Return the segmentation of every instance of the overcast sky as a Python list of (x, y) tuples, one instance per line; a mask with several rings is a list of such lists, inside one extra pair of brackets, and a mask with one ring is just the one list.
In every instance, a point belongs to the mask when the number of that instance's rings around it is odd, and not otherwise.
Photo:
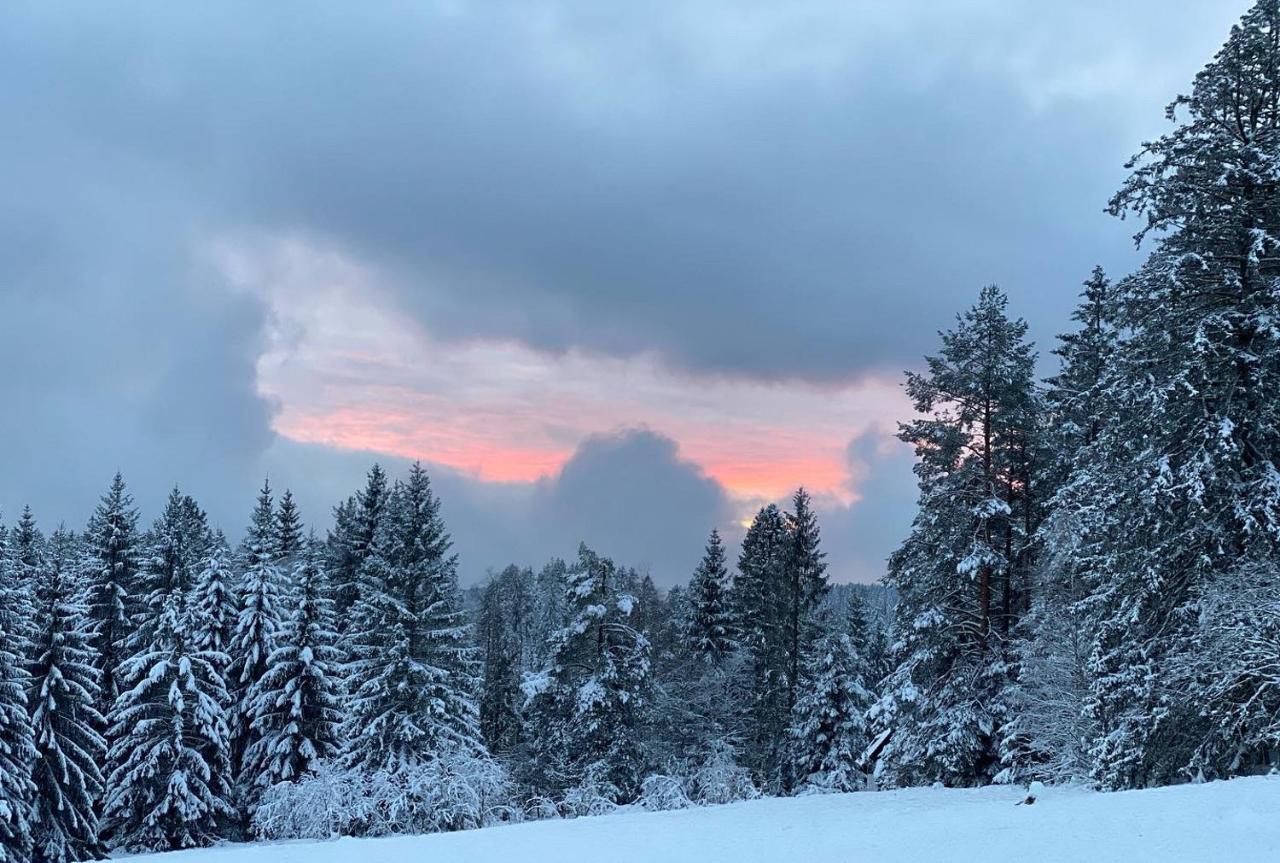
[(44, 525), (81, 524), (116, 469), (122, 470), (148, 519), (176, 481), (232, 535), (241, 532), (263, 474), (292, 489), (318, 525), (376, 459), (398, 472), (415, 457), (429, 464), (469, 582), (493, 567), (571, 554), (580, 538), (670, 584), (687, 578), (713, 525), (736, 537), (754, 509), (803, 483), (817, 495), (834, 576), (872, 581), (908, 525), (914, 497), (909, 455), (891, 436), (909, 409), (898, 382), (985, 283), (1000, 283), (1047, 353), (1091, 267), (1133, 268), (1132, 226), (1101, 212), (1141, 141), (1164, 131), (1163, 108), (1221, 44), (1246, 0), (1076, 0), (897, 0), (673, 3), (423, 0), (399, 3), (6, 3), (0, 15), (0, 500), (6, 522), (28, 501)]

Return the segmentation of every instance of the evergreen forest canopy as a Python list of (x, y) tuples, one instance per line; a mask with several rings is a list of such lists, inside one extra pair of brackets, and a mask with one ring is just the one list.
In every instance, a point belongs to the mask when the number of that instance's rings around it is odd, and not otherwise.
[(905, 385), (917, 412), (898, 432), (916, 450), (920, 509), (879, 591), (828, 585), (818, 523), (806, 492), (757, 513), (735, 561), (713, 530), (687, 584), (662, 594), (649, 579), (583, 545), (576, 560), (504, 569), (477, 591), (461, 592), (440, 501), (420, 465), (394, 482), (376, 465), (321, 539), (308, 532), (290, 494), (263, 487), (238, 547), (211, 528), (197, 501), (175, 489), (156, 523), (143, 530), (123, 479), (116, 475), (84, 530), (42, 532), (29, 509), (0, 534), (0, 863), (99, 859), (111, 850), (171, 850), (228, 840), (454, 830), (511, 820), (596, 814), (627, 803), (662, 809), (756, 797), (918, 785), (1085, 781), (1103, 789), (1137, 788), (1280, 769), (1280, 0), (1259, 0), (1169, 113), (1173, 131), (1141, 148), (1109, 210), (1136, 220), (1149, 256), (1139, 271), (1114, 281), (1098, 269), (1086, 280), (1072, 331), (1058, 337), (1059, 373), (1037, 382), (1035, 350), (999, 288), (986, 286)]

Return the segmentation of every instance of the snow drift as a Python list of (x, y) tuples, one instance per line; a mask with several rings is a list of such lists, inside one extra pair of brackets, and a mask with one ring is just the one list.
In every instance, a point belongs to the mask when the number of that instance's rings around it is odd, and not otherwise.
[(1049, 863), (1053, 861), (1194, 863), (1280, 861), (1280, 777), (1261, 777), (1107, 794), (1072, 788), (1048, 788), (1030, 805), (1019, 805), (1026, 792), (1013, 786), (969, 790), (925, 789), (757, 800), (720, 806), (655, 813), (631, 810), (599, 817), (535, 822), (463, 832), (424, 836), (236, 846), (133, 858), (138, 863), (433, 863), (701, 863), (862, 863), (935, 863), (939, 861)]

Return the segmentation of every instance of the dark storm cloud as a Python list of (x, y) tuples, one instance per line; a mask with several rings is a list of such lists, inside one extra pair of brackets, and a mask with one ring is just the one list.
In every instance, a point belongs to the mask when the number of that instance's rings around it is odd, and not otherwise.
[[(118, 158), (182, 179), (201, 200), (204, 228), (308, 232), (380, 267), (427, 326), (450, 335), (514, 336), (550, 350), (579, 346), (616, 353), (656, 351), (675, 364), (716, 372), (824, 378), (910, 362), (931, 343), (933, 330), (985, 282), (1005, 283), (1032, 317), (1059, 319), (1094, 261), (1129, 264), (1127, 232), (1100, 214), (1136, 132), (1113, 85), (1088, 98), (1072, 98), (1051, 75), (1083, 74), (1118, 50), (1105, 26), (1145, 20), (1092, 2), (1048, 21), (1092, 19), (1100, 26), (1074, 33), (1080, 44), (1029, 68), (983, 59), (993, 47), (1016, 57), (1018, 44), (994, 44), (977, 27), (1010, 21), (996, 36), (1043, 41), (1045, 24), (1019, 10), (985, 18), (986, 4), (904, 4), (847, 15), (840, 4), (809, 4), (798, 22), (813, 45), (787, 43), (794, 16), (764, 20), (780, 34), (755, 43), (736, 32), (759, 7), (709, 4), (698, 15), (679, 5), (637, 11), (622, 4), (402, 4), (353, 7), (343, 4), (221, 4), (198, 7), (43, 7), (11, 32), (27, 62), (40, 63), (60, 139), (99, 141)], [(1127, 57), (1147, 59), (1160, 30), (1133, 30)], [(859, 37), (896, 15), (909, 30), (892, 40)], [(823, 65), (789, 53), (831, 49), (827, 28), (845, 53)], [(1159, 102), (1146, 106), (1155, 129)]]

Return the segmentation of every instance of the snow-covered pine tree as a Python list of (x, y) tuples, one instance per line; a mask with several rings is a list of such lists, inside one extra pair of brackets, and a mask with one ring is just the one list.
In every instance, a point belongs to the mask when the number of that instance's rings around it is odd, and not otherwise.
[(218, 530), (196, 577), (192, 589), (192, 639), (197, 649), (230, 655), (239, 615), (235, 568), (230, 548), (225, 536)]
[(119, 693), (116, 681), (116, 668), (125, 657), (125, 640), (132, 627), (132, 619), (135, 609), (140, 548), (140, 540), (137, 527), (138, 515), (121, 474), (117, 473), (90, 518), (85, 531), (88, 610), (92, 638), (91, 643), (99, 681), (98, 712), (106, 716)]
[(270, 484), (264, 481), (240, 553), (242, 571), (236, 622), (230, 646), (226, 680), (234, 705), (230, 719), (232, 764), (240, 771), (245, 753), (259, 738), (251, 723), (250, 692), (267, 671), (269, 659), (276, 647), (281, 627), (281, 578), (275, 557), (274, 510)]
[(36, 787), (31, 828), (35, 859), (52, 863), (97, 859), (102, 856), (96, 807), (104, 786), (100, 764), (107, 751), (102, 732), (104, 719), (95, 707), (99, 700), (98, 672), (95, 667), (90, 622), (82, 584), (78, 578), (81, 552), (77, 538), (61, 528), (50, 537), (48, 555), (36, 575), (36, 634), (34, 640), (34, 662), (31, 669), (29, 704), (36, 756), (32, 777)]
[(483, 738), (489, 751), (496, 755), (506, 755), (516, 750), (523, 742), (523, 695), (520, 688), (524, 672), (529, 671), (533, 653), (529, 638), (535, 611), (532, 589), (534, 577), (532, 571), (509, 566), (490, 580), (483, 590), (478, 621), (477, 641), (482, 653), (482, 683), (479, 704), (480, 721)]
[(866, 784), (860, 761), (869, 741), (867, 713), (874, 699), (867, 686), (868, 670), (866, 661), (853, 635), (835, 629), (822, 637), (808, 649), (805, 673), (805, 687), (792, 712), (791, 726), (793, 769), (798, 787), (813, 791), (846, 792), (859, 790)]
[(110, 768), (101, 824), (111, 848), (135, 852), (152, 852), (207, 846), (224, 837), (223, 826), (238, 814), (230, 802), (232, 774), (229, 752), (229, 734), (223, 705), (229, 701), (220, 671), (226, 656), (195, 649), (188, 634), (190, 625), (185, 606), (185, 592), (175, 586), (163, 597), (146, 646), (123, 663), (119, 671), (123, 688), (110, 717), (112, 746), (107, 760)]
[[(804, 656), (817, 632), (813, 616), (827, 591), (825, 554), (820, 547), (820, 533), (810, 496), (802, 486), (792, 497), (792, 512), (785, 514), (789, 548), (786, 561), (786, 614), (784, 627), (789, 666), (787, 674), (787, 713), (793, 714), (801, 692)], [(788, 771), (785, 775), (785, 789), (793, 788), (796, 777)]]
[(31, 860), (34, 787), (31, 777), (32, 765), (36, 756), (26, 702), (30, 679), (24, 662), (31, 648), (23, 627), (19, 627), (19, 615), (29, 614), (30, 603), (20, 582), (8, 548), (8, 530), (0, 523), (0, 863), (27, 863)]
[(1061, 361), (1059, 374), (1049, 380), (1045, 400), (1052, 422), (1046, 436), (1046, 446), (1051, 452), (1041, 491), (1047, 497), (1063, 484), (1078, 453), (1097, 439), (1107, 418), (1104, 383), (1111, 368), (1120, 337), (1117, 320), (1119, 312), (1118, 288), (1112, 285), (1101, 267), (1095, 267), (1089, 279), (1084, 283), (1080, 302), (1071, 315), (1077, 326), (1076, 330), (1058, 335), (1058, 345), (1053, 352)]
[(733, 585), (734, 616), (739, 648), (743, 653), (744, 701), (737, 735), (741, 738), (744, 765), (751, 770), (758, 786), (775, 794), (782, 791), (787, 771), (787, 732), (790, 711), (787, 701), (790, 663), (787, 651), (788, 585), (788, 562), (792, 551), (783, 513), (771, 503), (758, 512), (744, 538), (738, 564), (739, 573)]
[(646, 759), (643, 743), (650, 680), (649, 645), (644, 636), (628, 623), (635, 604), (634, 598), (617, 590), (618, 571), (612, 561), (581, 545), (577, 565), (567, 570), (566, 603), (570, 621), (553, 635), (549, 663), (542, 671), (526, 676), (524, 687), (528, 699), (526, 708), (532, 724), (530, 769), (541, 788), (558, 793), (586, 782), (615, 803), (631, 801), (639, 791)]
[(413, 465), (407, 482), (397, 485), (379, 518), (378, 535), (371, 540), (372, 553), (361, 566), (358, 593), (345, 639), (350, 691), (342, 762), (352, 769), (396, 771), (414, 769), (446, 754), (483, 752), (476, 699), (478, 680), (456, 582), (456, 556), (449, 553), (451, 541), (439, 512), (440, 505), (420, 464)]
[(1111, 416), (1105, 390), (1119, 342), (1117, 288), (1111, 285), (1101, 268), (1095, 268), (1072, 315), (1078, 329), (1059, 336), (1060, 373), (1049, 380), (1046, 394), (1045, 469), (1040, 479), (1040, 494), (1050, 497), (1049, 515), (1039, 527), (1036, 540), (1044, 552), (1038, 566), (1036, 591), (1015, 643), (1019, 677), (1008, 698), (1011, 719), (1002, 730), (1003, 781), (1089, 779), (1090, 766), (1086, 748), (1097, 732), (1084, 707), (1089, 693), (1088, 659), (1093, 637), (1093, 621), (1080, 604), (1086, 593), (1086, 578), (1076, 559), (1080, 509), (1072, 504), (1059, 505), (1053, 498), (1078, 466), (1089, 467), (1087, 454)]
[(920, 502), (911, 535), (891, 558), (887, 583), (897, 591), (895, 666), (873, 711), (878, 733), (886, 735), (876, 770), (889, 785), (911, 785), (941, 781), (952, 786), (988, 782), (996, 773), (998, 729), (1005, 720), (1004, 693), (1010, 678), (1005, 636), (1009, 615), (1022, 604), (1012, 601), (1015, 589), (1025, 590), (1026, 572), (1018, 572), (1030, 535), (1020, 528), (1019, 509), (1028, 506), (1024, 459), (1035, 418), (1032, 378), (1035, 355), (1025, 340), (1026, 323), (1008, 318), (1006, 297), (996, 287), (986, 287), (977, 304), (958, 318), (956, 329), (944, 333), (941, 355), (927, 358), (926, 373), (908, 373), (907, 388), (921, 417), (901, 427), (899, 438), (916, 446)]
[[(1091, 579), (1082, 609), (1095, 623), (1091, 655), (1089, 711), (1100, 729), (1090, 747), (1096, 781), (1108, 788), (1176, 782), (1194, 768), (1209, 776), (1233, 774), (1269, 762), (1275, 741), (1241, 740), (1201, 710), (1208, 693), (1171, 684), (1194, 658), (1200, 597), (1233, 572), (1274, 565), (1280, 536), (1280, 325), (1280, 254), (1280, 2), (1261, 0), (1247, 12), (1216, 56), (1196, 77), (1190, 95), (1176, 98), (1167, 114), (1177, 128), (1145, 147), (1130, 163), (1132, 174), (1111, 202), (1111, 212), (1143, 219), (1138, 239), (1159, 238), (1145, 266), (1122, 284), (1120, 325), (1125, 334), (1104, 387), (1110, 419), (1080, 458), (1058, 506), (1076, 508), (1077, 547), (1070, 565)], [(1246, 696), (1268, 697), (1262, 688)]]
[[(36, 580), (45, 563), (48, 551), (46, 539), (39, 529), (33, 513), (29, 506), (24, 506), (22, 513), (10, 536), (10, 553), (16, 581), (22, 588), (22, 593), (29, 601), (33, 599)], [(19, 622), (19, 626), (25, 628), (28, 638), (32, 635), (33, 618), (28, 615)]]
[(711, 665), (718, 665), (734, 650), (733, 614), (730, 602), (730, 578), (723, 543), (717, 530), (712, 530), (703, 555), (689, 586), (689, 609), (688, 628), (689, 648), (696, 657)]
[(360, 571), (367, 559), (378, 553), (377, 544), (383, 525), (385, 511), (390, 493), (386, 473), (375, 463), (368, 473), (365, 487), (343, 505), (335, 509), (335, 525), (327, 543), (336, 614), (340, 632), (344, 632), (351, 617), (350, 612), (359, 595)]
[(256, 739), (244, 755), (243, 782), (259, 792), (278, 782), (296, 781), (312, 773), (318, 763), (337, 754), (339, 743), (341, 681), (335, 622), (319, 545), (313, 538), (299, 552), (292, 577), (297, 601), (268, 661), (266, 673), (253, 684), (247, 696), (249, 725)]
[(182, 562), (185, 571), (191, 579), (199, 572), (215, 539), (215, 535), (209, 524), (207, 515), (196, 500), (191, 495), (183, 495), (181, 500), (183, 545), (182, 554)]
[[(154, 644), (162, 612), (171, 595), (178, 594), (185, 596), (192, 586), (194, 573), (190, 566), (193, 546), (201, 541), (191, 533), (200, 529), (192, 517), (190, 500), (176, 486), (168, 496), (164, 509), (145, 538), (145, 550), (137, 577), (138, 602), (133, 604), (132, 626), (124, 641), (125, 653), (131, 657), (151, 650)], [(114, 723), (108, 720), (108, 736)]]
[(554, 634), (567, 624), (569, 611), (566, 600), (568, 580), (568, 566), (564, 560), (557, 558), (548, 562), (538, 573), (534, 581), (534, 614), (529, 635), (529, 642), (532, 652), (526, 664), (531, 668), (542, 669), (549, 659)]
[(285, 571), (292, 571), (297, 558), (303, 551), (304, 542), (303, 527), (299, 511), (290, 490), (286, 489), (281, 497), (275, 516), (273, 531), (273, 551), (275, 563)]

